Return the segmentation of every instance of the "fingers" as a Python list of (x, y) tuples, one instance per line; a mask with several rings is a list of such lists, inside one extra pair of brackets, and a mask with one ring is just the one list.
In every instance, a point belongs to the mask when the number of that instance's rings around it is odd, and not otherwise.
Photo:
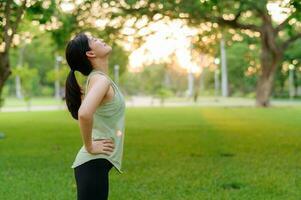
[(114, 145), (109, 143), (103, 145), (104, 148), (113, 149), (114, 147)]
[(114, 148), (114, 144), (110, 142), (103, 144), (103, 149), (104, 151), (108, 151), (113, 152)]
[(114, 142), (111, 140), (107, 140), (103, 141), (103, 143), (104, 146), (109, 146), (114, 147)]
[(109, 156), (114, 150), (114, 143), (112, 139), (102, 139), (100, 140), (94, 140), (96, 146), (98, 146), (97, 148), (99, 149), (98, 152), (101, 153), (105, 154)]
[(100, 138), (102, 139), (93, 139), (94, 141), (98, 141), (109, 142), (113, 142), (113, 140), (111, 139), (106, 139)]
[(103, 153), (109, 156), (110, 156), (113, 151), (113, 149), (107, 148), (103, 148)]
[(110, 147), (114, 148), (114, 144), (110, 143), (106, 143), (102, 146)]
[(104, 146), (103, 151), (107, 151), (112, 152), (114, 151), (113, 148), (105, 148)]
[(99, 140), (93, 140), (98, 143), (99, 143), (99, 142), (103, 144), (114, 144), (113, 140), (109, 139), (101, 139)]
[(111, 139), (107, 139), (103, 140), (103, 143), (113, 143), (113, 140)]

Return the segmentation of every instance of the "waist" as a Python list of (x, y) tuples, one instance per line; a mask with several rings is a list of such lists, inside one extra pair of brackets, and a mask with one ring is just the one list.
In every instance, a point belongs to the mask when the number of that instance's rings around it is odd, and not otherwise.
[(124, 134), (124, 132), (123, 131), (119, 129), (107, 131), (100, 131), (96, 129), (93, 129), (92, 132), (92, 138), (93, 140), (108, 139), (110, 138), (114, 140), (118, 140), (123, 138)]

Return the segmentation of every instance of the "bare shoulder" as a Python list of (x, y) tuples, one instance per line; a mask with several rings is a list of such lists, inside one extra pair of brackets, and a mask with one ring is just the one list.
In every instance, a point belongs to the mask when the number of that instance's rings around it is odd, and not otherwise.
[(108, 88), (110, 84), (110, 80), (108, 80), (108, 78), (104, 75), (97, 73), (93, 74), (92, 74), (89, 81), (89, 84), (88, 91), (93, 85), (98, 84), (96, 85), (101, 86), (103, 87)]
[(85, 98), (84, 98), (80, 107), (79, 112), (82, 116), (90, 116), (92, 115), (103, 100), (110, 87), (110, 81), (105, 75), (99, 74), (92, 74), (90, 78), (88, 91), (86, 93)]

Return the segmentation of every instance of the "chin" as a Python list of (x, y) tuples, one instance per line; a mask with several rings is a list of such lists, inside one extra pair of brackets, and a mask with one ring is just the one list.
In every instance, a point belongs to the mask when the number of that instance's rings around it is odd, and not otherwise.
[(99, 57), (106, 57), (110, 55), (112, 51), (111, 49), (107, 49), (109, 50), (107, 51), (103, 54)]
[(110, 54), (112, 51), (112, 47), (110, 46), (108, 46), (107, 54)]

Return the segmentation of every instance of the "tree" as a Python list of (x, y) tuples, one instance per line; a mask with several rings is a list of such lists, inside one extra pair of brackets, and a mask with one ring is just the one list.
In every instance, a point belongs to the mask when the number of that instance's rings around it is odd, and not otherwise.
[[(66, 2), (61, 0), (30, 1), (26, 0), (19, 1), (9, 0), (6, 1), (0, 0), (0, 21), (4, 23), (0, 23), (0, 33), (3, 37), (0, 38), (0, 101), (1, 99), (2, 89), (6, 81), (12, 72), (9, 58), (11, 47), (18, 46), (13, 43), (14, 38), (20, 30), (20, 25), (24, 25), (25, 20), (28, 22), (37, 24), (47, 32), (51, 34), (54, 44), (51, 48), (52, 54), (64, 54), (65, 46), (71, 35), (84, 31), (89, 31), (98, 36), (102, 34), (108, 36), (118, 30), (108, 26), (105, 31), (100, 33), (99, 28), (95, 26), (95, 21), (99, 14), (95, 13), (91, 14), (91, 9), (98, 5), (103, 5), (103, 2), (93, 1), (70, 1), (69, 4), (73, 4), (74, 9), (70, 12), (63, 12), (62, 5)], [(116, 50), (120, 53), (121, 49), (116, 47)], [(121, 63), (123, 64), (127, 61), (125, 58)], [(122, 73), (125, 65), (121, 65)], [(103, 11), (102, 6), (97, 8)], [(32, 26), (30, 24), (26, 25), (26, 27)], [(104, 12), (96, 12), (99, 13), (104, 14)], [(120, 63), (119, 60), (115, 63)]]
[[(95, 1), (91, 0), (87, 1), (73, 1), (69, 1), (68, 4), (73, 7), (73, 9), (65, 12), (58, 9), (54, 12), (54, 17), (62, 24), (57, 28), (49, 31), (55, 44), (54, 54), (58, 54), (64, 57), (65, 46), (70, 39), (77, 34), (81, 32), (87, 32), (97, 37), (104, 39), (108, 44), (112, 46), (113, 51), (110, 57), (109, 68), (113, 69), (116, 64), (120, 66), (119, 75), (123, 74), (126, 69), (128, 58), (127, 52), (116, 42), (118, 39), (122, 39), (122, 34), (117, 33), (123, 26), (116, 26), (116, 22), (112, 22), (107, 19), (112, 13), (106, 2), (100, 1)], [(65, 80), (64, 76), (66, 77), (69, 71), (69, 68), (66, 63), (64, 58), (63, 60), (64, 68), (62, 73), (63, 74), (59, 76), (61, 80)], [(50, 72), (48, 76), (48, 80), (53, 80), (50, 76), (55, 77)], [(119, 22), (120, 22), (126, 19), (120, 19)], [(109, 72), (113, 75), (113, 70)]]
[(22, 93), (24, 96), (24, 100), (27, 102), (28, 110), (30, 110), (32, 93), (35, 81), (35, 78), (37, 78), (38, 73), (37, 69), (33, 68), (32, 69), (27, 65), (26, 65), (21, 68), (14, 68), (12, 71), (12, 76), (14, 77), (19, 76), (21, 80), (22, 84)]
[(238, 30), (238, 34), (247, 29), (251, 34), (257, 33), (260, 39), (261, 49), (260, 63), (261, 67), (260, 76), (257, 83), (256, 94), (256, 104), (259, 106), (269, 106), (276, 69), (281, 63), (286, 49), (293, 43), (301, 37), (301, 33), (297, 31), (301, 20), (301, 2), (298, 0), (291, 0), (287, 2), (281, 2), (280, 6), (289, 9), (287, 18), (278, 25), (273, 22), (272, 17), (267, 8), (267, 4), (275, 1), (261, 0), (262, 1), (247, 0), (228, 0), (224, 1), (208, 0), (163, 1), (155, 0), (142, 3), (139, 1), (132, 0), (125, 3), (114, 2), (118, 6), (120, 15), (125, 15), (125, 13), (135, 16), (140, 15), (145, 15), (152, 19), (159, 14), (166, 16), (171, 19), (183, 19), (192, 26), (199, 27), (204, 23), (210, 23), (217, 24), (221, 27), (230, 27)]
[[(26, 9), (26, 1), (23, 1), (21, 5), (18, 5), (11, 0), (6, 0), (8, 1), (0, 1), (0, 18), (3, 23), (1, 23), (0, 30), (1, 35), (0, 42), (1, 46), (0, 57), (0, 94), (2, 93), (2, 89), (6, 80), (7, 80), (10, 74), (12, 73), (10, 69), (9, 60), (9, 51), (12, 43), (13, 37), (17, 31), (18, 26), (20, 22), (25, 9)], [(0, 97), (0, 101), (3, 101), (1, 97), (1, 94)]]
[[(228, 68), (229, 80), (231, 80), (229, 83), (229, 89), (231, 94), (246, 94), (254, 91), (256, 82), (256, 79), (258, 75), (258, 68), (259, 64), (258, 49), (255, 45), (249, 45), (245, 40), (238, 43), (235, 43), (227, 49), (227, 55)], [(255, 49), (253, 51), (249, 49), (250, 47)]]
[(40, 23), (46, 23), (49, 19), (55, 7), (55, 3), (53, 0), (49, 1), (30, 1), (24, 0), (19, 3), (15, 1), (11, 0), (5, 0), (7, 1), (0, 0), (0, 21), (2, 22), (0, 26), (0, 33), (2, 37), (0, 37), (0, 101), (3, 101), (2, 96), (2, 90), (5, 83), (8, 78), (12, 73), (10, 66), (9, 53), (13, 43), (13, 39), (18, 30), (18, 28), (26, 11), (27, 11), (31, 19), (38, 19)]

